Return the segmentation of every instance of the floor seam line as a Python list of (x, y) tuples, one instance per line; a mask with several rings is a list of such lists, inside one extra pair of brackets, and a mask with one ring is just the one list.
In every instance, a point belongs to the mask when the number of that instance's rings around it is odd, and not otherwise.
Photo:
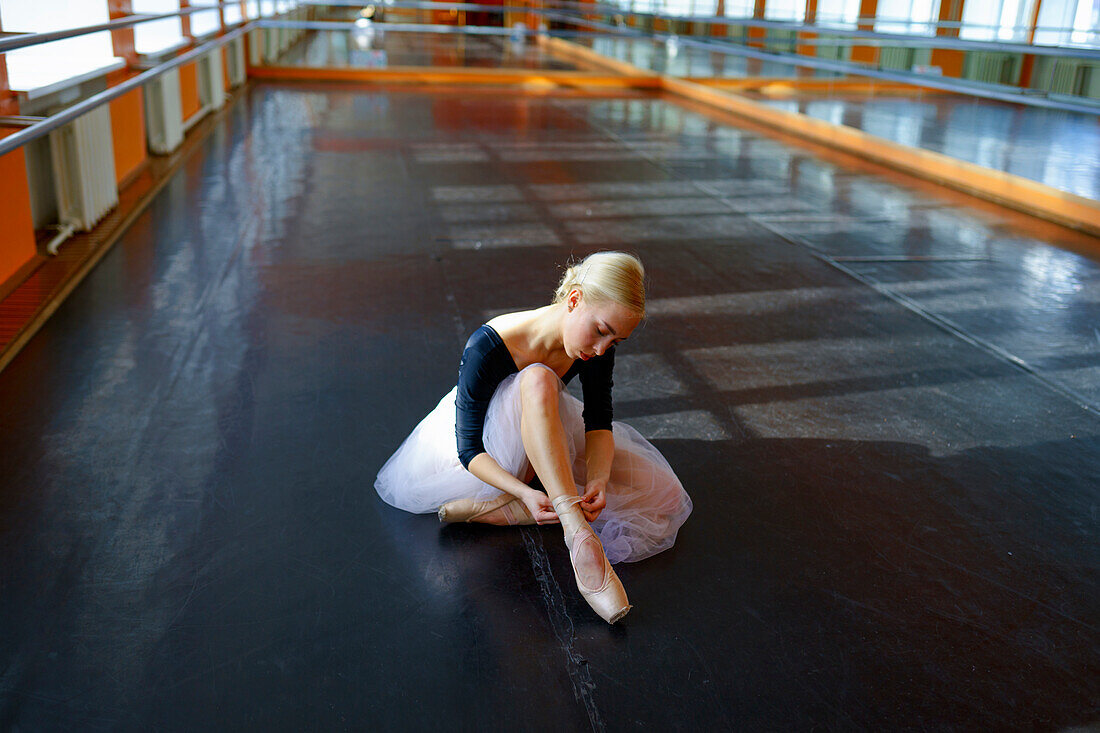
[(522, 526), (521, 533), (529, 557), (552, 630), (565, 656), (565, 666), (576, 699), (580, 700), (584, 706), (592, 729), (595, 733), (603, 733), (605, 727), (594, 698), (595, 686), (587, 660), (575, 650), (576, 637), (574, 624), (567, 611), (561, 589), (551, 570), (549, 559), (538, 529)]

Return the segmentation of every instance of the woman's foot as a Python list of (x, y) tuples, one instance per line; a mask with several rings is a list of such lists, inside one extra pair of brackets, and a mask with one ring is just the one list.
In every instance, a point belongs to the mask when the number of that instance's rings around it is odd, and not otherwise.
[(579, 496), (562, 496), (552, 501), (563, 526), (566, 544), (569, 549), (578, 588), (585, 599), (596, 612), (609, 623), (614, 623), (623, 617), (631, 609), (625, 590), (606, 557), (601, 544), (577, 505), (581, 501)]
[(496, 498), (488, 500), (460, 499), (442, 505), (438, 511), (438, 516), (441, 523), (471, 522), (492, 524), (500, 526), (536, 524), (524, 503), (508, 494), (503, 494)]

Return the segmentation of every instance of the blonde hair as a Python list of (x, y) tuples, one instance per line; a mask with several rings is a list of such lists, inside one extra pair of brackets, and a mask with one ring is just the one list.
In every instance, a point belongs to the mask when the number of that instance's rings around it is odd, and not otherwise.
[(645, 317), (645, 276), (643, 264), (636, 256), (624, 252), (607, 251), (594, 253), (567, 268), (555, 293), (554, 304), (562, 302), (574, 288), (579, 290), (586, 299), (597, 302), (614, 302), (640, 316)]

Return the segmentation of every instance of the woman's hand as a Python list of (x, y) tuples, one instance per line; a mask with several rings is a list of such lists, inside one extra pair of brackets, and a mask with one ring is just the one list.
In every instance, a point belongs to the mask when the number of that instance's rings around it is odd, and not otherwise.
[(607, 479), (596, 479), (589, 481), (586, 485), (585, 492), (579, 505), (583, 512), (587, 521), (591, 522), (595, 520), (606, 506), (606, 498), (605, 494)]
[(525, 505), (538, 525), (546, 524), (559, 523), (560, 521), (549, 497), (544, 493), (535, 489), (528, 489), (521, 497)]

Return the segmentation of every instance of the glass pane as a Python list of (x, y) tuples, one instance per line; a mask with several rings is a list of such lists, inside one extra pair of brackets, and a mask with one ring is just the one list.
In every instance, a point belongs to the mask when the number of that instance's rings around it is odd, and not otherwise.
[(1068, 42), (1069, 30), (1076, 13), (1077, 5), (1075, 0), (1045, 0), (1041, 3), (1034, 42), (1038, 44), (1059, 45)]
[(669, 15), (680, 17), (685, 17), (691, 14), (691, 0), (664, 0), (665, 7), (664, 12)]
[(1078, 0), (1078, 5), (1073, 24), (1073, 31), (1071, 35), (1070, 42), (1075, 45), (1097, 45), (1100, 41), (1100, 0)]
[(1035, 0), (1004, 0), (998, 32), (998, 39), (1004, 41), (1026, 41), (1029, 29), (1029, 25), (1033, 14)]
[(804, 0), (769, 0), (765, 6), (765, 19), (769, 20), (803, 22), (805, 15), (806, 6)]
[(714, 17), (717, 12), (717, 0), (695, 0), (693, 14), (696, 17)]
[(753, 0), (728, 0), (725, 4), (725, 16), (732, 18), (752, 18), (754, 11), (754, 4)]
[[(219, 16), (217, 10), (194, 12), (190, 15), (191, 31), (191, 35), (195, 37), (205, 36), (220, 30), (220, 25)], [(202, 3), (192, 0), (192, 6), (197, 6), (207, 3)]]
[[(5, 54), (10, 89), (25, 91), (45, 86), (109, 66), (116, 62), (109, 31), (97, 33), (11, 51)], [(84, 0), (0, 0), (0, 18), (5, 32), (44, 32), (104, 23), (109, 20), (107, 3), (91, 3)]]
[[(135, 50), (142, 54), (152, 54), (182, 43), (181, 21), (178, 17), (142, 23), (134, 26)], [(179, 0), (132, 0), (132, 12), (143, 14), (160, 14), (179, 11)]]
[(939, 0), (881, 0), (878, 5), (875, 27), (876, 31), (889, 33), (935, 35), (935, 23), (939, 10)]
[(854, 27), (857, 21), (860, 4), (860, 0), (821, 0), (818, 6), (816, 18), (816, 23), (823, 25), (846, 27)]
[(960, 30), (960, 38), (972, 40), (988, 41), (993, 39), (996, 31), (1002, 10), (1001, 3), (997, 0), (991, 2), (981, 3), (972, 2), (965, 5), (962, 18), (963, 26)]

